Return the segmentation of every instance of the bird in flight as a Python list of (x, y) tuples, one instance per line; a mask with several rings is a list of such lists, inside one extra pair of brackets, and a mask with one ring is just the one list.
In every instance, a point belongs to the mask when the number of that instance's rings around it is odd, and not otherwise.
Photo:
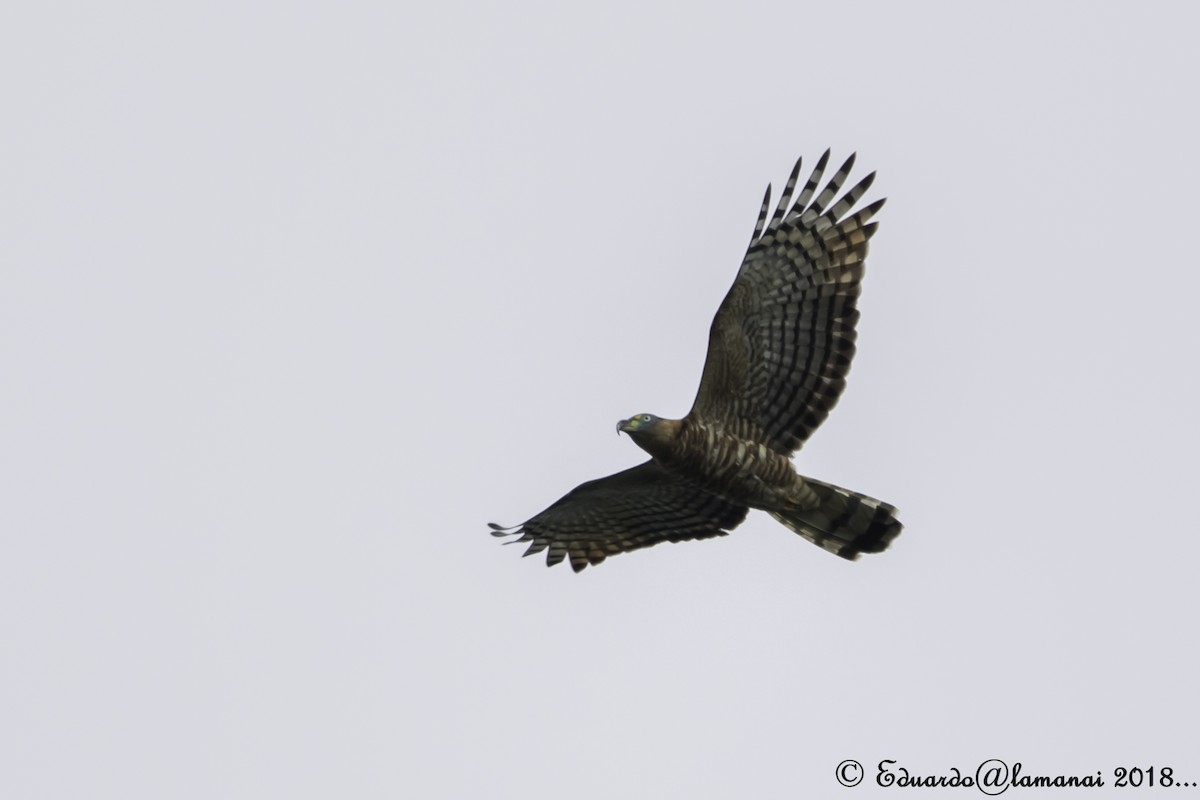
[(790, 459), (826, 417), (842, 393), (855, 347), (857, 308), (868, 245), (878, 223), (870, 221), (885, 203), (883, 199), (853, 211), (876, 177), (871, 172), (833, 203), (856, 161), (853, 154), (820, 189), (830, 154), (827, 149), (792, 203), (802, 165), (797, 161), (770, 219), (771, 186), (767, 189), (747, 254), (711, 325), (707, 355), (694, 405), (683, 419), (668, 419), (641, 412), (616, 425), (652, 457), (638, 466), (581, 485), (523, 524), (508, 528), (489, 522), (492, 535), (530, 544), (524, 555), (546, 551), (550, 567), (568, 558), (576, 573), (613, 555), (658, 544), (725, 535), (743, 521), (751, 508), (763, 510), (796, 534), (845, 559), (883, 551), (901, 531), (895, 507), (865, 495), (797, 474)]

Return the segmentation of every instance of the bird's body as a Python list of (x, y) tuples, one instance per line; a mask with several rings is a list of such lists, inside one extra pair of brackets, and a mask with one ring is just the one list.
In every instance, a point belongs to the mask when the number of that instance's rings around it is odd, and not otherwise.
[(580, 486), (516, 529), (492, 525), (493, 534), (531, 543), (526, 555), (549, 549), (547, 561), (551, 565), (569, 557), (576, 571), (615, 554), (659, 543), (722, 535), (739, 524), (750, 508), (764, 510), (791, 530), (846, 559), (884, 550), (901, 530), (894, 507), (864, 495), (799, 475), (792, 466), (791, 455), (824, 419), (840, 395), (855, 347), (856, 301), (860, 291), (868, 240), (877, 226), (869, 221), (883, 204), (882, 199), (846, 217), (873, 180), (873, 172), (831, 205), (855, 161), (852, 155), (820, 193), (816, 193), (829, 157), (827, 150), (792, 206), (791, 199), (801, 169), (798, 161), (769, 224), (769, 186), (747, 255), (711, 326), (706, 363), (693, 407), (683, 419), (665, 419), (645, 413), (617, 423), (652, 459), (639, 466)]
[(719, 425), (686, 418), (681, 420), (660, 420), (653, 426), (655, 435), (648, 431), (630, 433), (635, 442), (665, 468), (692, 481), (705, 490), (732, 502), (762, 510), (786, 510), (811, 500), (813, 496), (786, 456), (767, 447), (747, 431), (728, 430)]

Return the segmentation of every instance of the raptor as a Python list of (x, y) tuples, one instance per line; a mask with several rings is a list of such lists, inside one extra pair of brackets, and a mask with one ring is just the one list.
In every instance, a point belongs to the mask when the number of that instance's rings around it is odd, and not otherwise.
[(855, 163), (854, 154), (821, 186), (831, 152), (825, 151), (793, 202), (803, 162), (797, 161), (772, 215), (769, 185), (750, 244), (734, 282), (713, 319), (699, 390), (690, 412), (681, 419), (666, 419), (645, 412), (620, 421), (616, 426), (652, 457), (636, 467), (580, 485), (525, 523), (511, 528), (489, 523), (494, 535), (529, 544), (525, 556), (546, 551), (548, 566), (568, 558), (575, 572), (604, 561), (608, 556), (658, 544), (722, 536), (740, 524), (751, 508), (765, 511), (789, 529), (830, 552), (847, 559), (885, 550), (902, 529), (895, 507), (871, 497), (796, 473), (790, 458), (825, 419), (843, 391), (855, 348), (857, 309), (869, 241), (879, 223), (870, 221), (885, 203), (882, 199), (854, 210), (876, 176), (871, 172), (835, 201)]

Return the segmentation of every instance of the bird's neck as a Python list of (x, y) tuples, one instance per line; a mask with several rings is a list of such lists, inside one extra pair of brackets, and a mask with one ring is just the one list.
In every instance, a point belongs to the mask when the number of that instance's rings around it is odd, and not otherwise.
[(678, 453), (682, 424), (682, 420), (666, 419), (660, 418), (651, 429), (633, 432), (631, 436), (636, 444), (660, 462), (670, 462)]

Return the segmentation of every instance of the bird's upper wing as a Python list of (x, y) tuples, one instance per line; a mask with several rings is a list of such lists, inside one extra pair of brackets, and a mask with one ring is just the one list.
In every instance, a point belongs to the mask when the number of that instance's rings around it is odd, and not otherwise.
[(855, 348), (856, 301), (859, 295), (868, 241), (878, 224), (868, 222), (884, 203), (883, 199), (847, 216), (875, 178), (872, 172), (831, 206), (855, 161), (853, 154), (817, 195), (829, 155), (826, 150), (793, 205), (790, 201), (802, 166), (798, 160), (769, 224), (770, 186), (737, 278), (712, 322), (706, 363), (691, 417), (739, 427), (747, 438), (763, 439), (778, 451), (789, 454), (799, 448), (839, 399)]
[(519, 526), (507, 529), (490, 522), (494, 536), (520, 535), (511, 542), (531, 542), (525, 556), (548, 549), (547, 566), (553, 566), (568, 557), (575, 572), (604, 561), (607, 556), (654, 545), (664, 541), (675, 542), (723, 535), (743, 521), (749, 509), (724, 500), (673, 474), (651, 460), (633, 468), (599, 479), (581, 484), (548, 508)]

